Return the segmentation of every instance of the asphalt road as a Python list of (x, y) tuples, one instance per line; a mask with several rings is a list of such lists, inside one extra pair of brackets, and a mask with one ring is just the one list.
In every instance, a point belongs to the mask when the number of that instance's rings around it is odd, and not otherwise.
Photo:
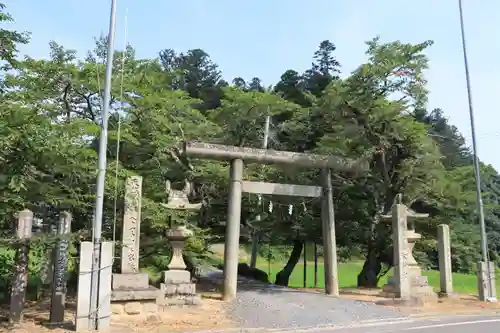
[(339, 328), (320, 328), (303, 331), (303, 333), (396, 333), (400, 332), (417, 333), (469, 333), (474, 332), (479, 333), (500, 332), (500, 314), (496, 315), (482, 316), (463, 316), (445, 317), (430, 319), (414, 319), (403, 321), (383, 322), (383, 321), (356, 326)]

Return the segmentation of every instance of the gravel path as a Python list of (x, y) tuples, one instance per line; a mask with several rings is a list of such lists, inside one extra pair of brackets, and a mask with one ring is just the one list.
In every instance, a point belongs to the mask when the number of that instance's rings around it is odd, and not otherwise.
[[(325, 295), (305, 292), (277, 286), (267, 285), (241, 277), (238, 277), (238, 297), (227, 306), (234, 320), (238, 321), (244, 328), (271, 328), (280, 329), (301, 328), (331, 325), (346, 325), (362, 321), (404, 318), (406, 315), (384, 307), (365, 302), (339, 298), (329, 297)], [(213, 271), (204, 273), (204, 277), (218, 283), (222, 283), (222, 271)]]

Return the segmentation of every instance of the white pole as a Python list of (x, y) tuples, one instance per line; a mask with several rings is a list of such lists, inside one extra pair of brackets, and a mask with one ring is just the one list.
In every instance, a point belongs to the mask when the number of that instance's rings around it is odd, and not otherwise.
[(107, 162), (108, 124), (108, 118), (111, 96), (111, 84), (113, 64), (116, 17), (117, 0), (111, 0), (111, 9), (109, 25), (107, 56), (103, 102), (101, 118), (101, 127), (98, 156), (98, 172), (96, 188), (95, 210), (93, 224), (93, 235), (94, 251), (93, 255), (91, 279), (90, 312), (90, 327), (95, 330), (99, 330), (99, 302), (98, 298), (99, 292), (99, 281), (100, 251), (103, 213), (105, 178)]
[[(474, 161), (473, 161), (476, 185), (476, 201), (479, 219), (481, 238), (481, 245), (482, 259), (487, 265), (488, 269), (489, 291), (492, 290), (489, 268), (489, 260), (486, 229), (485, 227), (484, 208), (482, 199), (481, 188), (480, 163), (478, 154), (475, 131), (475, 125), (473, 104), (472, 100), (471, 83), (469, 71), (464, 23), (463, 14), (462, 1), (458, 0), (462, 43), (464, 66), (465, 71), (469, 113), (470, 117), (472, 142)], [(496, 298), (496, 295), (491, 295), (487, 294), (485, 298)]]

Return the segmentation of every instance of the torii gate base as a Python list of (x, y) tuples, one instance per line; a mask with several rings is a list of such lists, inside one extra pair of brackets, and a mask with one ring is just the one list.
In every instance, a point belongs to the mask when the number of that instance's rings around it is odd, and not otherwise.
[[(248, 188), (258, 186), (258, 193), (265, 193), (281, 195), (306, 196), (322, 196), (322, 224), (324, 251), (325, 293), (329, 295), (339, 296), (334, 212), (333, 207), (333, 199), (330, 168), (335, 168), (342, 171), (365, 168), (358, 162), (352, 162), (335, 157), (279, 151), (228, 146), (191, 142), (185, 142), (182, 151), (184, 155), (209, 159), (230, 161), (230, 177), (228, 209), (224, 255), (224, 268), (223, 299), (227, 301), (235, 298), (237, 289), (238, 260), (240, 231), (241, 201), (243, 192), (255, 192)], [(322, 193), (314, 194), (318, 187), (281, 184), (243, 182), (243, 175), (244, 161), (262, 164), (281, 164), (296, 165), (305, 167), (322, 169)]]

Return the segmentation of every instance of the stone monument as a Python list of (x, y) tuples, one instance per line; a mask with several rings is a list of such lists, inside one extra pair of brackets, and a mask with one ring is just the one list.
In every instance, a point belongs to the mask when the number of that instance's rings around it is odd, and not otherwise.
[[(383, 219), (393, 219), (394, 258), (395, 272), (394, 276), (390, 277), (388, 283), (383, 288), (383, 293), (385, 297), (406, 298), (433, 298), (437, 296), (433, 289), (428, 283), (428, 277), (421, 275), (422, 271), (414, 257), (412, 252), (417, 241), (421, 239), (421, 235), (415, 231), (415, 220), (428, 217), (428, 214), (423, 214), (417, 213), (401, 203), (401, 196), (398, 196), (400, 202), (395, 204), (391, 215), (382, 215)], [(401, 232), (406, 241), (396, 242), (397, 237)], [(405, 287), (400, 284), (406, 283)], [(394, 223), (396, 219), (399, 223)]]
[(127, 178), (125, 188), (125, 199), (122, 238), (121, 261), (121, 271), (117, 274), (113, 274), (112, 279), (112, 290), (144, 290), (149, 289), (149, 278), (147, 273), (141, 273), (139, 270), (139, 254), (140, 232), (141, 209), (142, 187), (142, 177), (137, 176)]
[[(168, 266), (168, 270), (164, 272), (164, 282), (159, 286), (165, 296), (162, 305), (194, 305), (199, 302), (199, 298), (196, 294), (195, 284), (191, 282), (191, 273), (186, 269), (186, 265), (183, 258), (183, 252), (186, 242), (194, 233), (184, 225), (180, 225), (176, 223), (170, 217), (170, 227), (166, 232), (166, 236), (172, 248), (172, 258)], [(176, 190), (171, 187), (171, 183), (167, 179), (166, 184), (166, 193), (168, 197), (167, 203), (162, 205), (169, 210), (178, 211), (198, 211), (202, 208), (202, 203), (190, 204), (188, 197), (192, 190), (191, 184), (186, 179), (183, 190)]]

